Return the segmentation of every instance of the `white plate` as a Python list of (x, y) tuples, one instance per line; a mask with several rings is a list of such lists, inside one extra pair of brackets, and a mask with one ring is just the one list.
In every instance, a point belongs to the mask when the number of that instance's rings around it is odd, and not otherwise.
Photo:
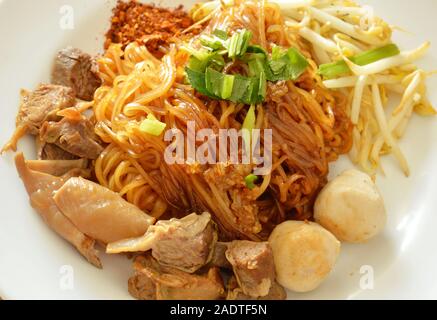
[[(378, 184), (384, 195), (389, 215), (389, 222), (384, 234), (366, 245), (343, 245), (340, 259), (329, 279), (315, 292), (301, 295), (289, 294), (291, 299), (402, 298), (437, 298), (437, 258), (435, 254), (437, 239), (437, 125), (436, 120), (415, 117), (401, 145), (411, 165), (412, 177), (405, 178), (390, 158), (383, 161), (387, 176), (378, 178)], [(127, 282), (130, 272), (130, 265), (127, 258), (103, 255), (104, 270), (99, 270), (91, 266), (69, 245), (47, 227), (29, 205), (27, 195), (14, 167), (12, 153), (0, 157), (0, 193), (1, 197), (0, 220), (0, 297), (11, 299), (128, 299)], [(101, 51), (104, 31), (109, 27), (110, 11), (115, 1), (59, 0), (0, 0), (0, 98), (1, 116), (0, 144), (6, 142), (14, 129), (14, 121), (18, 105), (20, 88), (34, 88), (39, 82), (48, 81), (51, 63), (56, 51), (68, 45), (76, 46), (93, 54)], [(435, 45), (420, 65), (429, 70), (437, 70), (437, 40), (437, 33), (435, 29), (435, 14), (437, 10), (437, 0), (416, 0), (413, 5), (410, 0), (364, 0), (375, 8), (376, 13), (395, 25), (402, 27), (411, 33), (397, 33), (394, 40), (403, 48), (414, 48), (427, 39), (433, 41)], [(372, 266), (375, 281), (373, 289), (363, 289), (360, 285), (362, 266)], [(60, 27), (61, 17), (71, 8), (74, 14), (74, 30), (65, 30)], [(437, 82), (434, 78), (429, 80), (429, 94), (432, 101), (437, 104)], [(20, 143), (19, 147), (31, 158), (34, 154), (31, 138)], [(343, 159), (333, 167), (332, 175), (345, 167), (351, 166), (347, 159)], [(69, 270), (73, 270), (73, 288), (67, 285), (65, 275)], [(168, 5), (174, 1), (163, 1)], [(188, 6), (192, 1), (184, 1)]]

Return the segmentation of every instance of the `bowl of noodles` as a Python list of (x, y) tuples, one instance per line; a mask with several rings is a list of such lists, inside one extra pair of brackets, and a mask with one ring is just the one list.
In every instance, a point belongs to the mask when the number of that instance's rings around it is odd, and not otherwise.
[[(5, 209), (2, 213), (1, 254), (7, 261), (0, 266), (0, 282), (0, 295), (7, 299), (38, 298), (181, 300), (272, 300), (318, 298), (399, 298), (434, 297), (426, 277), (437, 262), (423, 263), (435, 237), (432, 231), (435, 181), (435, 95), (433, 91), (436, 53), (430, 42), (436, 37), (421, 21), (404, 21), (409, 14), (402, 1), (394, 12), (388, 4), (330, 0), (227, 0), (155, 4), (144, 1), (110, 1), (104, 4), (64, 5), (60, 3), (38, 4), (47, 17), (47, 27), (37, 27), (38, 37), (26, 36), (4, 51), (9, 64), (2, 66), (3, 108), (1, 187)], [(22, 12), (13, 35), (4, 35), (7, 40), (22, 36), (35, 22), (28, 14), (34, 4), (5, 1), (0, 4), (0, 15)], [(417, 10), (426, 15), (435, 8), (433, 4), (420, 4)], [(28, 260), (39, 277), (25, 271)], [(34, 39), (51, 35), (43, 46)], [(48, 283), (41, 292), (39, 283)]]

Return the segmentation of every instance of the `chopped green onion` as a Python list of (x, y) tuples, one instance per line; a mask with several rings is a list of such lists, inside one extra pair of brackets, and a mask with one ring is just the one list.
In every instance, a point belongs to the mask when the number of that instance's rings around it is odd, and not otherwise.
[(247, 53), (256, 53), (263, 54), (266, 58), (267, 56), (267, 51), (262, 47), (258, 45), (249, 45), (247, 49)]
[[(185, 48), (191, 55), (186, 70), (188, 82), (200, 93), (214, 99), (222, 99), (251, 105), (263, 102), (266, 96), (267, 88), (267, 81), (295, 80), (304, 72), (308, 65), (308, 61), (294, 48), (286, 50), (277, 46), (273, 46), (271, 58), (265, 49), (258, 45), (249, 45), (253, 34), (248, 30), (244, 29), (236, 32), (229, 38), (226, 31), (215, 30), (211, 36), (202, 36), (200, 40), (202, 45), (209, 48), (196, 49), (192, 48)], [(226, 74), (222, 72), (225, 65), (231, 59), (239, 59), (248, 65), (248, 76)]]
[(261, 72), (265, 72), (266, 64), (266, 59), (264, 55), (262, 54), (256, 53), (246, 54), (246, 59), (248, 64), (249, 70), (249, 76), (254, 77), (259, 77), (259, 76)]
[(223, 41), (220, 39), (215, 37), (211, 37), (206, 35), (202, 35), (200, 38), (200, 43), (204, 46), (209, 48), (213, 50), (218, 50), (223, 48)]
[(246, 152), (249, 156), (251, 149), (251, 142), (252, 130), (255, 128), (256, 122), (255, 106), (253, 105), (252, 104), (248, 111), (244, 121), (242, 125), (242, 136)]
[(253, 90), (253, 85), (252, 81), (248, 78), (238, 75), (236, 75), (234, 80), (232, 96), (228, 100), (238, 103), (236, 102), (246, 103), (250, 104), (250, 100), (251, 94)]
[[(205, 86), (203, 88), (203, 84), (200, 80), (197, 85), (201, 86), (200, 90), (205, 90), (208, 92), (208, 96), (212, 97), (216, 97), (220, 99), (230, 100), (237, 103), (253, 104), (264, 100), (265, 93), (263, 91), (264, 84), (260, 83), (259, 78), (251, 78), (238, 75), (227, 75), (208, 67), (205, 74), (204, 81)], [(191, 84), (196, 88), (196, 84)], [(258, 91), (261, 87), (261, 92)]]
[(337, 62), (319, 65), (318, 74), (322, 75), (325, 78), (329, 79), (346, 74), (350, 72), (350, 68), (347, 65), (345, 61), (342, 60)]
[(239, 35), (240, 34), (236, 33), (227, 41), (226, 45), (228, 52), (229, 59), (230, 58), (235, 58), (237, 55), (237, 47), (239, 39)]
[(187, 74), (188, 79), (192, 87), (198, 91), (200, 93), (211, 98), (217, 98), (219, 97), (215, 96), (207, 90), (206, 83), (206, 79), (205, 73), (199, 72), (195, 70), (193, 70), (187, 67), (185, 70)]
[(284, 71), (285, 66), (286, 68), (287, 62), (285, 59), (279, 59), (277, 60), (271, 60), (269, 63), (269, 65), (274, 75), (277, 76), (281, 75)]
[(268, 64), (272, 72), (266, 74), (268, 80), (271, 81), (290, 80), (294, 80), (298, 79), (307, 68), (309, 64), (305, 57), (296, 49), (292, 48), (285, 50), (275, 45), (272, 49), (272, 54), (271, 59)]
[(187, 52), (192, 56), (193, 56), (199, 60), (204, 60), (208, 58), (208, 57), (211, 53), (210, 51), (203, 48), (201, 49), (196, 49), (189, 46), (183, 45), (182, 47), (181, 45), (181, 50), (183, 50)]
[(158, 120), (151, 114), (149, 114), (146, 119), (141, 122), (140, 126), (140, 130), (151, 135), (156, 136), (160, 136), (165, 129), (166, 128), (166, 124)]
[(272, 52), (271, 56), (272, 60), (276, 60), (281, 58), (285, 53), (285, 52), (280, 46), (274, 45), (272, 48)]
[(200, 60), (195, 57), (196, 56), (191, 56), (188, 63), (189, 68), (195, 71), (200, 72), (205, 72), (207, 65), (208, 67), (209, 59)]
[(255, 89), (255, 85), (259, 85), (256, 78), (250, 78), (237, 75), (227, 75), (219, 72), (209, 67), (207, 69), (205, 73), (198, 72), (187, 67), (186, 69), (187, 77), (192, 87), (202, 94), (214, 99), (226, 99), (237, 103), (251, 104), (259, 101), (252, 101)]
[(251, 40), (253, 36), (252, 32), (251, 32), (247, 30), (244, 30), (243, 29), (241, 42), (238, 55), (239, 57), (245, 54), (249, 45), (250, 41)]
[(296, 80), (305, 71), (309, 64), (305, 57), (297, 50), (293, 48), (286, 50), (278, 46), (273, 46), (272, 50), (272, 54), (270, 59), (262, 52), (246, 54), (242, 59), (248, 63), (250, 75), (259, 77), (260, 71), (264, 71), (266, 79), (273, 82), (283, 80)]
[(220, 71), (222, 70), (225, 64), (225, 62), (223, 56), (222, 56), (217, 53), (213, 52), (210, 52), (206, 55), (205, 55), (198, 56), (202, 58), (202, 59), (197, 58), (196, 56), (192, 55), (189, 60), (188, 67), (193, 70), (199, 72), (205, 72), (206, 68), (209, 66)]
[(287, 55), (291, 63), (289, 66), (289, 72), (291, 76), (291, 79), (295, 80), (299, 78), (305, 71), (309, 65), (309, 64), (307, 60), (298, 50), (294, 48), (290, 48), (287, 52)]
[(267, 82), (266, 78), (265, 73), (263, 70), (259, 75), (260, 76), (256, 77), (250, 78), (251, 82), (251, 87), (252, 87), (251, 91), (250, 98), (247, 102), (244, 103), (249, 104), (254, 104), (263, 102), (265, 99), (267, 86)]
[(252, 190), (256, 187), (255, 183), (258, 179), (258, 176), (257, 176), (253, 174), (249, 174), (249, 175), (245, 177), (245, 183), (248, 189)]
[[(385, 46), (367, 51), (359, 54), (355, 56), (349, 58), (352, 62), (360, 66), (364, 66), (378, 61), (387, 58), (395, 56), (400, 54), (399, 48), (394, 44), (390, 44)], [(350, 69), (344, 60), (326, 64), (320, 65), (318, 73), (326, 78), (332, 78), (349, 73), (351, 71)]]
[(210, 60), (210, 65), (208, 65), (216, 70), (221, 71), (222, 71), (225, 65), (225, 61), (222, 55), (216, 54), (212, 56)]
[(233, 89), (233, 85), (235, 80), (235, 76), (231, 75), (224, 75), (222, 86), (221, 94), (221, 98), (227, 100), (225, 99), (229, 99), (232, 95)]
[(244, 121), (243, 120), (242, 128), (250, 131), (254, 129), (255, 127), (256, 122), (255, 107), (256, 106), (252, 105), (251, 106), (248, 111)]
[(238, 102), (246, 104), (251, 104), (256, 103), (257, 92), (256, 91), (258, 86), (257, 85), (257, 79), (248, 77), (239, 76), (240, 80), (247, 83), (247, 90), (243, 92), (239, 93), (241, 94), (241, 98), (236, 102)]
[(385, 46), (362, 53), (357, 55), (350, 59), (353, 63), (360, 65), (366, 65), (375, 62), (384, 58), (386, 58), (394, 56), (400, 54), (400, 51), (396, 44), (390, 44)]
[(259, 82), (258, 93), (257, 102), (263, 102), (265, 99), (267, 92), (267, 82), (266, 75), (264, 71), (262, 71), (259, 76)]
[(242, 129), (248, 130), (250, 133), (254, 128), (255, 130), (256, 121), (255, 106), (253, 105), (251, 105), (247, 113), (242, 125)]
[(231, 38), (230, 38), (226, 41), (225, 46), (228, 50), (228, 56), (233, 59), (237, 57), (240, 57), (245, 54), (248, 48), (249, 44), (250, 41), (253, 35), (251, 34), (253, 33), (248, 30), (244, 29), (242, 30), (237, 32), (233, 34)]
[(228, 39), (228, 33), (226, 31), (218, 29), (215, 29), (212, 34), (220, 39), (225, 41), (226, 40)]
[(224, 74), (221, 73), (211, 68), (207, 68), (206, 71), (205, 76), (205, 80), (206, 88), (209, 92), (218, 97), (221, 98), (221, 94), (223, 85), (224, 78)]

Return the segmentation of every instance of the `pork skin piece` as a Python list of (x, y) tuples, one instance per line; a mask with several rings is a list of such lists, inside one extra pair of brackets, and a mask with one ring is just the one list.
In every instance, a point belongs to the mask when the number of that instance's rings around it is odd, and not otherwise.
[(57, 177), (62, 176), (72, 170), (77, 169), (83, 170), (84, 173), (87, 168), (88, 164), (88, 159), (78, 159), (76, 160), (26, 160), (27, 167), (31, 170), (40, 172), (48, 174)]
[(72, 177), (55, 193), (54, 201), (63, 214), (80, 230), (87, 235), (106, 244), (112, 242), (133, 237), (137, 237), (144, 234), (147, 230), (156, 220), (132, 204), (123, 199), (120, 195), (100, 185), (80, 177)]
[(19, 174), (29, 195), (31, 205), (43, 219), (47, 225), (62, 237), (76, 247), (76, 248), (87, 260), (98, 268), (102, 267), (97, 250), (94, 248), (95, 240), (81, 232), (59, 209), (56, 205), (53, 199), (53, 195), (75, 172), (71, 172), (61, 177), (57, 177), (44, 173), (31, 170), (26, 163), (23, 154), (19, 153), (15, 159), (16, 167)]

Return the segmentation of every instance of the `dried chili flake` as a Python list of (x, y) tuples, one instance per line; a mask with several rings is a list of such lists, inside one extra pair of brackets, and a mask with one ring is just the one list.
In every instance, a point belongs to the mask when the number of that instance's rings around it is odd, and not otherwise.
[[(132, 42), (136, 41), (147, 46), (148, 50), (153, 54), (158, 57), (162, 56), (161, 46), (166, 47), (171, 41), (172, 37), (179, 34), (193, 24), (192, 20), (184, 10), (182, 5), (174, 9), (161, 8), (151, 4), (145, 4), (132, 0), (127, 2), (119, 0), (116, 7), (113, 10), (113, 15), (111, 19), (111, 29), (106, 33), (105, 49), (107, 49), (111, 43), (115, 43), (122, 44), (123, 48)], [(184, 36), (189, 37), (200, 32), (200, 28), (197, 28), (189, 34)]]

